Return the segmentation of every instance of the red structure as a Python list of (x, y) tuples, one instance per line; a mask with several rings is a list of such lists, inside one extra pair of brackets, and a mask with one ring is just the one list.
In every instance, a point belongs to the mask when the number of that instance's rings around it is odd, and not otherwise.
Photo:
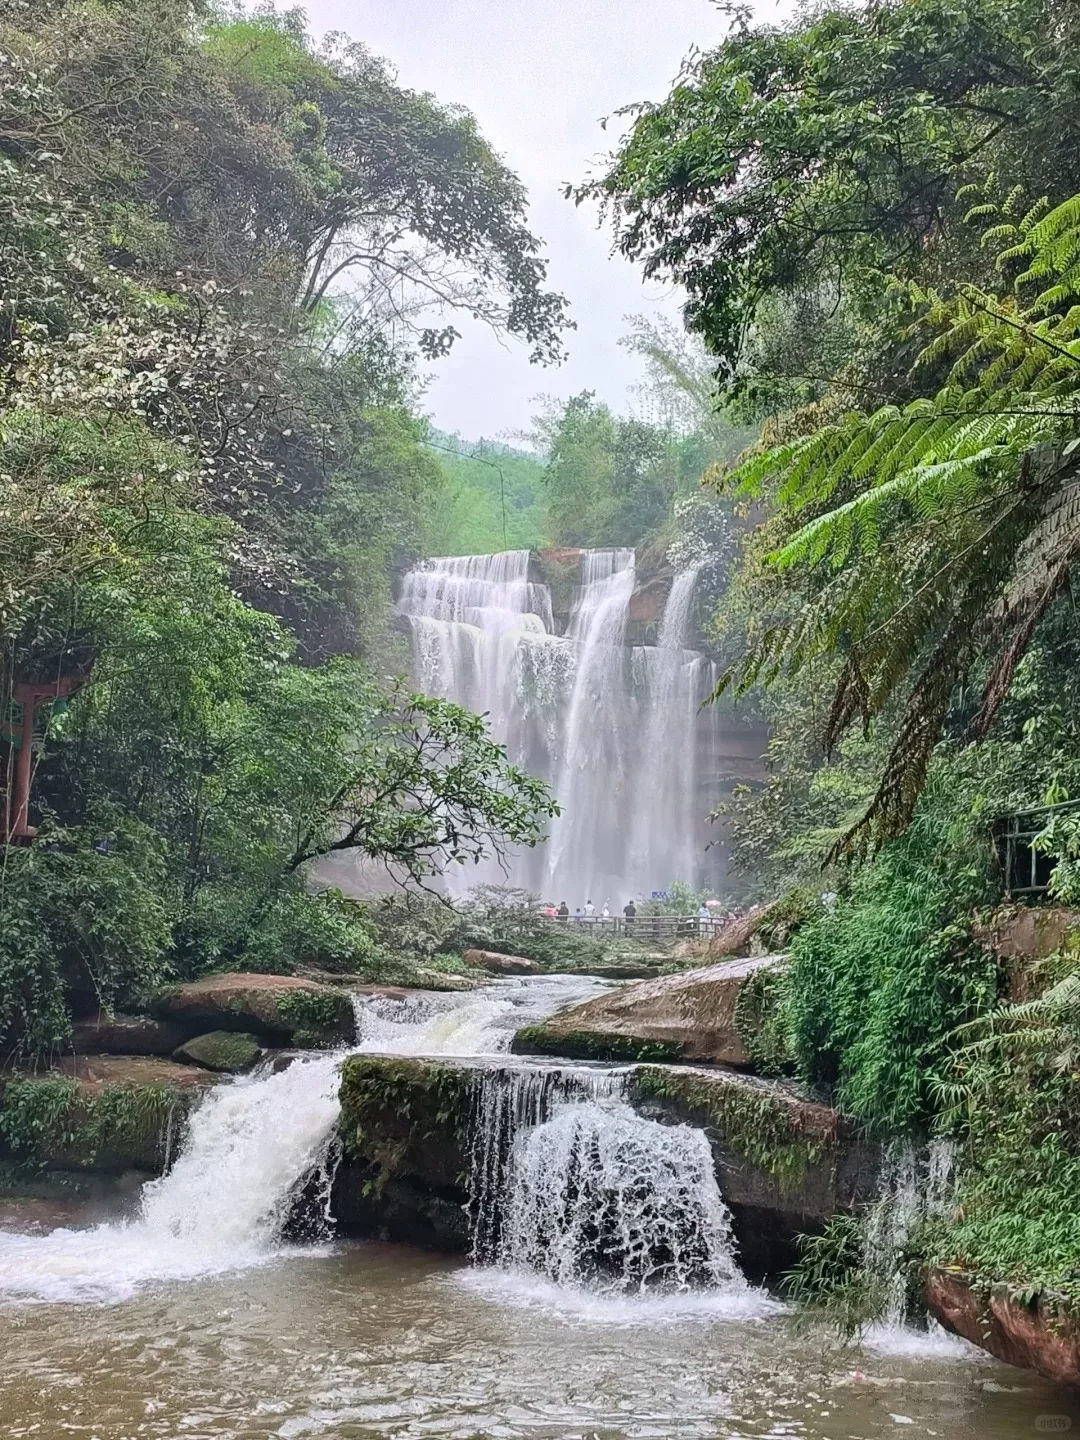
[(41, 703), (68, 697), (85, 682), (84, 675), (66, 675), (49, 682), (19, 682), (13, 689), (13, 700), (22, 707), (22, 718), (17, 737), (13, 734), (10, 740), (15, 751), (13, 775), (9, 764), (8, 782), (2, 819), (4, 843), (20, 843), (32, 839), (37, 830), (28, 823), (29, 802), (33, 762), (33, 739), (36, 714)]

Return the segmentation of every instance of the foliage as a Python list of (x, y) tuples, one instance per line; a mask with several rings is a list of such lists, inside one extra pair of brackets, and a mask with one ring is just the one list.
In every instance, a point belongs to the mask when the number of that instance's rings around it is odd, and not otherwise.
[(552, 970), (566, 971), (602, 963), (610, 952), (603, 940), (576, 930), (572, 925), (555, 925), (540, 913), (537, 897), (525, 891), (493, 886), (482, 886), (471, 892), (467, 903), (455, 907), (453, 921), (444, 934), (439, 949), (451, 953), (476, 948), (522, 956)]
[(954, 1266), (972, 1277), (979, 1289), (1002, 1283), (1024, 1304), (1043, 1294), (1062, 1296), (1073, 1313), (1080, 1313), (1080, 1154), (1076, 1142), (1080, 1100), (1076, 1061), (1080, 1036), (1077, 960), (1074, 950), (1052, 958), (1048, 967), (1055, 982), (1035, 1000), (1006, 1005), (969, 1024), (951, 1037), (951, 1053), (938, 1085), (945, 1123), (963, 1136), (965, 1160), (955, 1214), (931, 1227), (921, 1242), (925, 1254), (936, 1263)]
[(687, 292), (686, 318), (731, 375), (743, 360), (743, 340), (764, 299), (812, 294), (819, 287), (852, 295), (855, 303), (876, 306), (875, 274), (933, 265), (945, 239), (953, 245), (964, 205), (957, 191), (1000, 166), (1006, 179), (1058, 200), (1080, 189), (1075, 163), (1076, 18), (1069, 4), (1056, 0), (905, 0), (898, 4), (810, 9), (786, 27), (737, 25), (719, 48), (692, 56), (665, 103), (635, 107), (636, 122), (606, 174), (577, 191), (606, 203), (622, 253), (642, 263), (645, 275), (677, 281)]
[(994, 998), (997, 980), (993, 962), (972, 942), (967, 914), (988, 892), (988, 855), (977, 850), (978, 831), (964, 813), (963, 799), (952, 792), (953, 777), (942, 776), (906, 836), (885, 846), (873, 861), (859, 870), (832, 909), (800, 929), (793, 938), (786, 998), (787, 1019), (798, 1069), (806, 1080), (830, 1089), (843, 1109), (886, 1132), (904, 1133), (924, 1122), (934, 1113), (933, 1072), (942, 1038)]
[(753, 1085), (719, 1072), (709, 1079), (675, 1069), (644, 1066), (636, 1071), (632, 1083), (639, 1096), (660, 1098), (690, 1112), (694, 1119), (715, 1128), (726, 1146), (752, 1166), (771, 1176), (785, 1193), (796, 1193), (805, 1183), (808, 1171), (824, 1157), (836, 1142), (835, 1117), (818, 1108), (805, 1106), (767, 1088)]
[(390, 623), (391, 573), (423, 544), (442, 479), (412, 408), (415, 359), (447, 351), (459, 309), (524, 342), (538, 361), (558, 358), (565, 315), (524, 218), (525, 192), (464, 112), (400, 87), (383, 64), (340, 36), (317, 50), (298, 11), (240, 13), (190, 0), (122, 8), (92, 0), (5, 8), (0, 19), (0, 267), (6, 282), (0, 309), (0, 670), (0, 774), (10, 783), (14, 685), (71, 675), (83, 683), (68, 708), (43, 706), (34, 757), (35, 847), (7, 850), (0, 880), (0, 1048), (40, 1056), (65, 1037), (72, 1008), (133, 1002), (162, 981), (238, 965), (288, 971), (300, 963), (373, 972), (386, 963), (367, 914), (335, 892), (312, 893), (310, 864), (326, 854), (356, 850), (416, 879), (538, 837), (553, 807), (544, 789), (510, 765), (476, 716), (376, 680), (403, 659)]
[(483, 443), (467, 447), (458, 438), (435, 435), (431, 439), (443, 477), (428, 534), (429, 550), (435, 554), (486, 554), (508, 549), (537, 549), (545, 543), (547, 523), (543, 486), (543, 467), (540, 458), (507, 447)]
[(7, 1149), (24, 1165), (62, 1165), (71, 1168), (156, 1168), (164, 1164), (167, 1139), (171, 1127), (180, 1126), (200, 1092), (198, 1086), (182, 1091), (155, 1084), (111, 1084), (91, 1093), (73, 1080), (55, 1078), (8, 1080), (0, 1097), (0, 1134)]

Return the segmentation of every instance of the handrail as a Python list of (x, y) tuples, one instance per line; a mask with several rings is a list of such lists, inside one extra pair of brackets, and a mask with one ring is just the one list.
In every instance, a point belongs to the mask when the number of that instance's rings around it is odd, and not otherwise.
[(730, 923), (727, 913), (715, 916), (703, 917), (696, 915), (640, 914), (630, 918), (623, 915), (579, 917), (572, 914), (566, 917), (541, 916), (547, 924), (566, 928), (575, 932), (606, 937), (622, 935), (629, 938), (650, 939), (713, 938)]

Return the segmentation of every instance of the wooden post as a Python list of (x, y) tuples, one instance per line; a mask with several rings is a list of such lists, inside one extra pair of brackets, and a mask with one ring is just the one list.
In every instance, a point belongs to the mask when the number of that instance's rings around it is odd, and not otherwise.
[(19, 744), (11, 790), (7, 797), (5, 837), (6, 844), (31, 839), (36, 833), (36, 827), (29, 825), (28, 818), (33, 762), (33, 740), (35, 716), (39, 705), (44, 701), (69, 696), (83, 684), (85, 677), (81, 675), (68, 675), (51, 682), (37, 683), (16, 683), (12, 697), (22, 708), (22, 719)]

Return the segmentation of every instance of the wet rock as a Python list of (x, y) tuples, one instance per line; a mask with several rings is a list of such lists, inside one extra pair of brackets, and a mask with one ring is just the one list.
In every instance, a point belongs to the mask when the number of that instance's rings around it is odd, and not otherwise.
[(151, 1019), (144, 1016), (112, 1015), (100, 1013), (96, 1016), (75, 1022), (72, 1031), (71, 1048), (75, 1055), (98, 1055), (103, 1054), (124, 1055), (169, 1056), (186, 1037), (183, 1027)]
[(514, 1053), (536, 1053), (608, 1060), (702, 1061), (747, 1068), (752, 1062), (735, 1023), (736, 1003), (742, 986), (757, 970), (778, 964), (774, 957), (730, 961), (621, 987), (517, 1032), (513, 1044)]
[(323, 1048), (355, 1041), (355, 1017), (349, 996), (336, 989), (294, 976), (227, 973), (176, 986), (160, 992), (152, 1002), (151, 1013), (157, 1018), (183, 1026), (187, 1037), (213, 1030), (230, 1030), (249, 1033), (272, 1044)]
[(506, 974), (513, 975), (541, 973), (542, 967), (535, 961), (524, 957), (477, 949), (469, 949), (464, 952), (463, 959), (466, 965), (495, 974)]
[(240, 1032), (219, 1030), (192, 1038), (177, 1048), (173, 1057), (180, 1062), (196, 1065), (211, 1071), (223, 1073), (241, 1073), (253, 1067), (264, 1052), (256, 1037)]
[(1080, 1327), (1052, 1297), (1044, 1296), (1027, 1305), (1011, 1297), (1006, 1286), (995, 1286), (987, 1293), (977, 1293), (963, 1273), (933, 1267), (926, 1276), (925, 1295), (929, 1309), (944, 1327), (1007, 1363), (1032, 1370), (1058, 1383), (1080, 1387)]
[(467, 1199), (469, 1090), (468, 1073), (463, 1067), (433, 1061), (352, 1055), (342, 1066), (340, 1126), (343, 1152), (331, 1195), (331, 1210), (340, 1225), (352, 1231), (453, 1251), (465, 1250), (468, 1238), (464, 1207)]
[[(876, 1194), (877, 1149), (862, 1142), (831, 1109), (801, 1099), (784, 1087), (728, 1072), (685, 1067), (640, 1066), (627, 1078), (626, 1101), (648, 1119), (703, 1128), (711, 1147), (721, 1192), (732, 1213), (741, 1266), (752, 1280), (780, 1274), (794, 1264), (796, 1235), (820, 1229), (829, 1215), (861, 1205)], [(464, 1211), (468, 1198), (473, 1078), (478, 1062), (453, 1063), (391, 1057), (355, 1056), (344, 1061), (341, 1086), (343, 1155), (332, 1195), (332, 1210), (343, 1229), (459, 1251), (469, 1243)]]
[(878, 1147), (861, 1136), (856, 1127), (830, 1107), (805, 1099), (788, 1085), (730, 1071), (685, 1066), (651, 1065), (636, 1068), (628, 1084), (627, 1099), (643, 1116), (663, 1122), (689, 1124), (704, 1130), (712, 1150), (720, 1190), (732, 1213), (743, 1268), (752, 1276), (774, 1275), (789, 1270), (796, 1261), (796, 1236), (820, 1230), (830, 1215), (854, 1210), (876, 1197), (880, 1156)]
[(1052, 980), (1045, 972), (1033, 971), (1033, 966), (1061, 949), (1075, 936), (1080, 935), (1080, 910), (1063, 907), (1004, 906), (973, 926), (974, 937), (982, 945), (1002, 958), (1011, 1000), (1022, 1003), (1041, 993)]
[(13, 1072), (6, 1076), (0, 1096), (6, 1152), (13, 1160), (51, 1170), (160, 1173), (181, 1141), (188, 1116), (217, 1077), (208, 1072), (154, 1057), (78, 1056), (66, 1058), (51, 1071), (28, 1074)]

